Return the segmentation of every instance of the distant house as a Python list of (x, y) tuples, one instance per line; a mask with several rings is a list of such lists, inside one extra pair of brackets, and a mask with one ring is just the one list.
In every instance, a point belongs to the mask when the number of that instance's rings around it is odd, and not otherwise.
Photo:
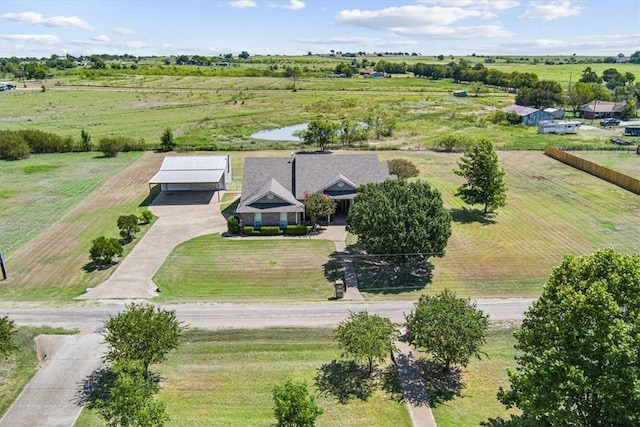
[(169, 156), (165, 157), (159, 171), (149, 180), (149, 185), (160, 185), (161, 191), (212, 191), (226, 189), (232, 179), (232, 173), (230, 157), (226, 156)]
[(369, 77), (374, 78), (384, 78), (386, 75), (386, 73), (378, 71), (374, 71), (374, 72), (369, 74)]
[(577, 130), (581, 127), (582, 123), (578, 121), (543, 121), (538, 124), (538, 133), (545, 134), (572, 134), (577, 133)]
[(579, 107), (578, 112), (579, 117), (590, 119), (614, 117), (615, 118), (621, 118), (622, 114), (623, 104), (621, 103), (595, 100), (587, 104), (585, 104)]
[(463, 90), (457, 90), (453, 92), (453, 95), (457, 97), (467, 97), (467, 92)]
[(563, 119), (565, 115), (565, 109), (553, 108), (549, 107), (551, 108), (545, 108), (543, 111), (553, 115), (554, 119)]
[(356, 195), (357, 188), (361, 185), (373, 182), (377, 183), (393, 177), (389, 173), (387, 163), (378, 161), (377, 154), (357, 154), (345, 155), (315, 153), (317, 154), (299, 154), (289, 157), (245, 158), (242, 189), (240, 201), (236, 210), (245, 225), (249, 225), (259, 228), (264, 225), (278, 225), (283, 228), (290, 224), (298, 224), (305, 220), (305, 208), (303, 201), (306, 193), (322, 192), (337, 201), (337, 212), (346, 213)]
[(545, 111), (530, 107), (522, 106), (515, 104), (509, 106), (502, 109), (502, 111), (507, 112), (511, 112), (515, 113), (520, 116), (523, 124), (529, 126), (537, 126), (540, 122), (545, 121), (551, 121), (555, 118), (552, 114)]

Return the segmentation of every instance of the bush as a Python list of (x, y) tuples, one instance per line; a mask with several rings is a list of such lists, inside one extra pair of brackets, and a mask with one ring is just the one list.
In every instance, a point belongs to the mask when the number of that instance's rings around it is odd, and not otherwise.
[(140, 215), (140, 222), (144, 224), (148, 224), (149, 223), (153, 220), (154, 216), (152, 212), (150, 210), (146, 209)]
[(236, 216), (232, 216), (227, 220), (227, 224), (228, 232), (235, 234), (236, 234), (240, 233), (240, 222), (238, 217)]
[(472, 145), (472, 141), (470, 137), (465, 136), (457, 134), (448, 134), (439, 139), (436, 144), (436, 148), (445, 152), (464, 151), (468, 149)]
[(256, 229), (252, 226), (244, 226), (243, 232), (245, 235), (262, 236), (272, 236), (281, 234), (282, 232), (278, 226), (264, 226), (259, 229), (260, 230)]
[(106, 137), (99, 140), (99, 151), (103, 153), (107, 157), (117, 157), (120, 151), (122, 151), (124, 145), (120, 138), (112, 138)]
[(92, 246), (90, 249), (90, 257), (99, 270), (100, 269), (109, 265), (113, 262), (113, 258), (117, 256), (122, 256), (123, 252), (123, 248), (117, 238), (107, 238), (103, 236), (100, 236), (92, 242)]
[(0, 159), (12, 161), (15, 160), (25, 159), (31, 156), (31, 148), (14, 132), (5, 131), (0, 133)]
[(298, 224), (296, 225), (288, 225), (284, 230), (284, 234), (289, 235), (306, 235), (308, 230), (308, 229), (306, 224)]
[(138, 217), (134, 214), (129, 215), (121, 215), (117, 221), (117, 225), (120, 231), (120, 235), (124, 243), (128, 243), (132, 241), (140, 230), (138, 223)]
[(122, 147), (122, 152), (141, 151), (146, 151), (148, 148), (145, 140), (141, 138), (137, 140), (129, 137), (120, 137), (122, 141), (123, 146)]
[(70, 152), (74, 150), (74, 140), (70, 137), (63, 137), (56, 134), (35, 130), (21, 130), (17, 131), (6, 131), (2, 132), (2, 140), (12, 134), (16, 138), (22, 141), (29, 146), (31, 153), (45, 153), (66, 152)]

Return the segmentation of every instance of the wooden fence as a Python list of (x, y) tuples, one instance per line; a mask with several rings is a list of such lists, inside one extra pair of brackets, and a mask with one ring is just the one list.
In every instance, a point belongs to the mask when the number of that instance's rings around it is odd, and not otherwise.
[(640, 180), (602, 166), (587, 160), (553, 147), (547, 146), (544, 149), (544, 154), (571, 166), (586, 172), (609, 182), (637, 194), (640, 194)]

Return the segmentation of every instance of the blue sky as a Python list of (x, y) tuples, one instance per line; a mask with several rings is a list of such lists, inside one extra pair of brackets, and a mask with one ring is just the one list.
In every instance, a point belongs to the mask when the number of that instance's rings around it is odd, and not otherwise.
[(325, 53), (332, 50), (347, 52), (414, 52), (426, 55), (490, 55), (503, 54), (526, 55), (628, 55), (640, 49), (640, 1), (636, 0), (411, 0), (399, 1), (255, 0), (179, 1), (159, 0), (57, 1), (53, 0), (25, 1), (0, 0), (0, 57), (19, 56), (47, 57), (51, 55), (107, 53), (140, 55), (159, 55), (196, 54), (210, 56), (247, 50), (251, 55)]

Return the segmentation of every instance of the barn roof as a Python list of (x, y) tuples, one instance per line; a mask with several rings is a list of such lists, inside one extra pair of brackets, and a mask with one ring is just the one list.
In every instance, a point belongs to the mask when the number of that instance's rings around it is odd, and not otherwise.
[(540, 110), (530, 107), (523, 106), (515, 104), (506, 107), (502, 109), (502, 111), (507, 112), (513, 112), (517, 114), (522, 117), (522, 116), (526, 116), (536, 112)]

